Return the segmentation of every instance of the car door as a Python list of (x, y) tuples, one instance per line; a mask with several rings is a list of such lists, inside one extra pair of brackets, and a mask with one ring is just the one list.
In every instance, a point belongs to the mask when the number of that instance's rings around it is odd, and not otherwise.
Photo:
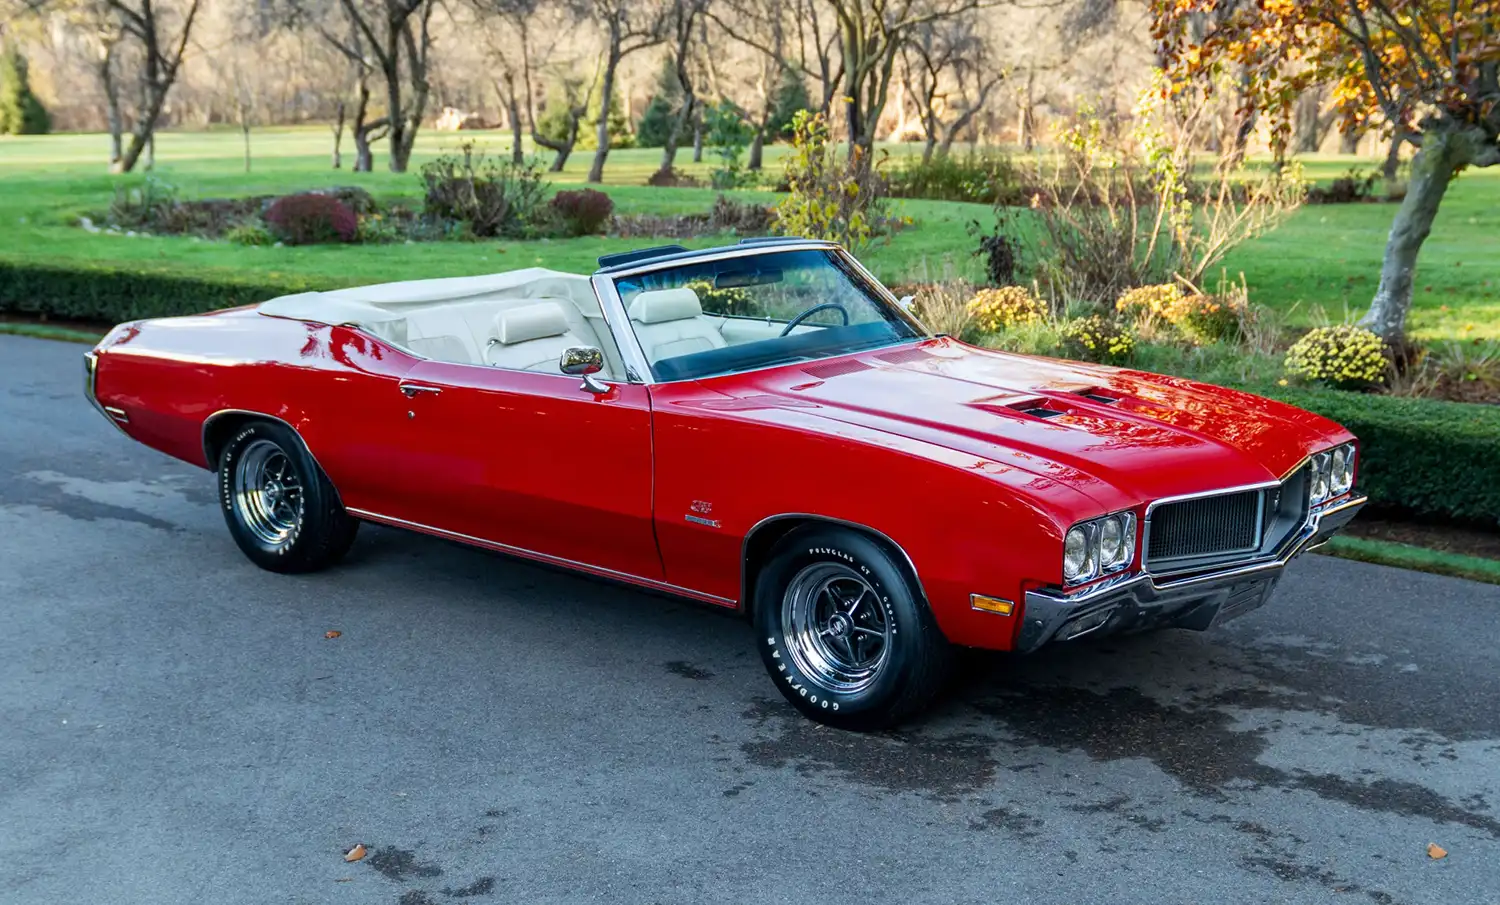
[(406, 410), (403, 461), (416, 471), (397, 480), (407, 497), (402, 508), (422, 515), (410, 520), (447, 531), (558, 559), (656, 580), (663, 574), (652, 525), (651, 412), (647, 388), (619, 382), (600, 395), (582, 390), (579, 377), (436, 361), (421, 361), (405, 375), (389, 404)]

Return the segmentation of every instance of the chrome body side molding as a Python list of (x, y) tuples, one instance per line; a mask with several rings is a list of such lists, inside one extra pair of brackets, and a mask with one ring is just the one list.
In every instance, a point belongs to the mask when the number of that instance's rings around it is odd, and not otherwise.
[(736, 601), (657, 580), (572, 560), (414, 522), (361, 509), (349, 508), (348, 513), (359, 518), (462, 543), (582, 573), (625, 583), (678, 596), (732, 608), (736, 606)]

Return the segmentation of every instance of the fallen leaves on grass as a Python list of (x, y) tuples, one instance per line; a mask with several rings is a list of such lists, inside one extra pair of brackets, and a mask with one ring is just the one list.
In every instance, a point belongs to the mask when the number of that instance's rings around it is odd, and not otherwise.
[(362, 860), (366, 855), (366, 848), (361, 842), (349, 850), (344, 856), (345, 862), (354, 862)]
[(1434, 843), (1429, 843), (1427, 849), (1427, 853), (1430, 859), (1437, 860), (1445, 858), (1448, 853), (1444, 848)]

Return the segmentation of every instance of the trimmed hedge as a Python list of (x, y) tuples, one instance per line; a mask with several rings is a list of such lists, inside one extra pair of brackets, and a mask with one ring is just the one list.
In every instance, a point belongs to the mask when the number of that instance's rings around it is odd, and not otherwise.
[[(1323, 415), (1348, 427), (1361, 441), (1359, 487), (1379, 508), (1415, 516), (1500, 526), (1500, 407), (1326, 390), (1261, 386), (1250, 390)], [(184, 315), (260, 302), (284, 294), (340, 287), (338, 283), (324, 279), (251, 273), (200, 272), (196, 274), (166, 269), (128, 268), (80, 262), (65, 264), (0, 261), (0, 312), (108, 324), (143, 318)]]
[(64, 264), (24, 262), (0, 259), (0, 313), (111, 324), (143, 318), (187, 315), (263, 301), (281, 295), (336, 287), (327, 281), (292, 276), (268, 278), (263, 274), (185, 273), (180, 270), (133, 268), (79, 262)]
[(1481, 524), (1492, 528), (1500, 525), (1500, 407), (1337, 391), (1277, 387), (1255, 391), (1343, 423), (1360, 441), (1361, 455), (1357, 480), (1360, 490), (1369, 496), (1372, 506), (1408, 515)]

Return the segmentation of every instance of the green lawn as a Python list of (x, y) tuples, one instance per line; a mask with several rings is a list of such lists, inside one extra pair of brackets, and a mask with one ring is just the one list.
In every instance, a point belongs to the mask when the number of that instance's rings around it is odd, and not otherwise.
[[(599, 237), (564, 241), (447, 243), (394, 246), (255, 248), (183, 238), (130, 237), (90, 234), (76, 226), (78, 215), (105, 209), (115, 185), (142, 176), (112, 177), (104, 172), (105, 139), (97, 134), (0, 138), (0, 260), (24, 259), (39, 263), (106, 262), (204, 275), (233, 270), (306, 277), (330, 285), (483, 273), (536, 265), (588, 273), (597, 255), (637, 246), (643, 241)], [(1388, 204), (1306, 207), (1280, 229), (1236, 251), (1227, 263), (1230, 274), (1245, 273), (1255, 302), (1285, 311), (1293, 324), (1343, 319), (1347, 310), (1365, 306), (1377, 281), (1381, 252), (1395, 207)], [(159, 135), (156, 175), (175, 186), (185, 198), (285, 192), (341, 184), (362, 185), (380, 198), (418, 198), (416, 174), (356, 173), (329, 169), (330, 135), (325, 128), (262, 129), (253, 135), (253, 172), (244, 172), (240, 136), (235, 131)], [(1451, 192), (1423, 254), (1412, 326), (1417, 334), (1430, 337), (1500, 337), (1500, 173), (1467, 173)], [(897, 207), (918, 222), (862, 257), (887, 282), (980, 272), (964, 225), (991, 219), (985, 206), (903, 200)], [(606, 171), (606, 188), (622, 212), (672, 213), (706, 209), (716, 193), (706, 189), (656, 189), (642, 185), (659, 161), (658, 149), (612, 151)], [(436, 133), (428, 129), (420, 138), (412, 167), (469, 137), (496, 151), (503, 150), (509, 137), (499, 133)], [(1345, 157), (1312, 160), (1308, 173), (1324, 180), (1358, 162)], [(581, 184), (592, 154), (578, 151), (557, 184)], [(767, 163), (773, 171), (785, 149), (770, 148)], [(686, 167), (701, 176), (708, 165)], [(383, 166), (383, 147), (377, 149), (377, 167)], [(742, 196), (771, 199), (769, 192)]]

